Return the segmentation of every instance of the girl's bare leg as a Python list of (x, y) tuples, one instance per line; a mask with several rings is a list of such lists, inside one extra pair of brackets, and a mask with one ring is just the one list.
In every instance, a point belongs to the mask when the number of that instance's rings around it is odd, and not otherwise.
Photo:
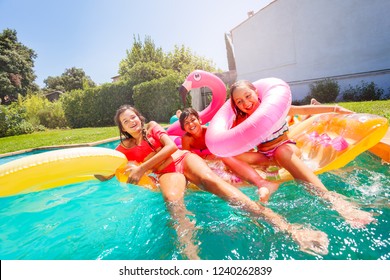
[(193, 238), (195, 230), (194, 224), (189, 220), (187, 216), (189, 213), (186, 208), (184, 202), (184, 194), (186, 186), (186, 179), (183, 174), (177, 173), (167, 173), (160, 176), (159, 180), (160, 184), (160, 188), (168, 209), (174, 221), (174, 227), (177, 233), (178, 239), (186, 258), (193, 260), (200, 259), (198, 255), (199, 248), (193, 243)]
[(271, 160), (264, 155), (260, 153), (253, 151), (249, 151), (251, 152), (246, 152), (242, 154), (233, 157), (239, 160), (247, 163), (250, 165), (265, 166), (274, 165), (276, 162), (272, 160)]
[(322, 232), (291, 225), (284, 219), (270, 209), (263, 206), (253, 201), (238, 189), (224, 181), (214, 173), (200, 157), (194, 154), (190, 154), (185, 159), (185, 164), (184, 173), (187, 179), (208, 191), (228, 201), (231, 205), (239, 207), (248, 212), (253, 216), (257, 218), (262, 218), (276, 227), (281, 231), (288, 232), (299, 245), (301, 250), (313, 254), (327, 254), (329, 241), (326, 234)]
[(253, 167), (246, 162), (239, 159), (235, 157), (229, 157), (227, 158), (222, 158), (222, 160), (226, 166), (242, 179), (253, 184), (257, 186), (258, 188), (259, 197), (261, 202), (265, 202), (269, 200), (270, 195), (278, 189), (279, 184), (275, 182), (271, 182), (264, 179), (259, 175)]
[(316, 186), (323, 191), (327, 191), (326, 187), (323, 184), (318, 177), (318, 176), (313, 173), (296, 154), (298, 152), (298, 148), (294, 145), (286, 144), (277, 148), (275, 152), (274, 156), (277, 161), (279, 165), (286, 169), (296, 179), (303, 181), (308, 182)]
[(308, 183), (306, 185), (310, 191), (331, 203), (334, 210), (335, 210), (353, 227), (363, 227), (375, 220), (372, 216), (372, 214), (361, 210), (357, 208), (351, 203), (347, 201), (340, 195), (334, 192), (329, 192), (320, 180), (313, 172), (310, 168), (306, 166), (302, 160), (295, 154), (296, 146), (289, 145), (283, 145), (278, 148), (275, 153), (275, 157), (279, 164), (287, 170), (296, 179)]

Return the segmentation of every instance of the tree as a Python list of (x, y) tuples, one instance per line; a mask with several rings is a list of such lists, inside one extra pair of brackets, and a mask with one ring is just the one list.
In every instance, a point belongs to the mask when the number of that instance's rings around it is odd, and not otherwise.
[(86, 75), (83, 69), (73, 67), (69, 69), (66, 69), (64, 73), (60, 76), (54, 77), (50, 76), (44, 80), (45, 85), (45, 91), (51, 91), (56, 90), (64, 92), (79, 89), (83, 89), (86, 85), (90, 87), (96, 86), (90, 77)]
[(131, 70), (136, 64), (153, 62), (161, 67), (165, 64), (166, 56), (161, 48), (156, 48), (154, 43), (152, 39), (147, 36), (143, 43), (138, 36), (138, 38), (134, 37), (133, 36), (134, 42), (131, 50), (126, 50), (127, 54), (126, 58), (121, 61), (119, 67), (119, 73), (122, 79), (126, 79), (130, 77)]
[[(128, 104), (134, 104), (133, 94), (135, 87), (145, 83), (152, 82), (156, 80), (162, 81), (166, 77), (175, 77), (174, 80), (178, 77), (182, 82), (189, 73), (197, 69), (201, 69), (214, 73), (216, 69), (211, 61), (193, 54), (190, 49), (183, 46), (179, 47), (175, 45), (174, 52), (164, 53), (161, 48), (157, 48), (150, 37), (146, 37), (144, 42), (134, 36), (134, 42), (131, 49), (127, 51), (127, 57), (120, 62), (119, 71), (120, 79), (130, 85), (131, 91), (128, 93), (129, 97)], [(177, 88), (180, 84), (178, 84), (170, 89), (164, 89), (165, 93), (169, 95), (171, 91), (176, 93), (178, 99)], [(137, 99), (139, 104), (143, 98), (143, 90), (148, 87), (140, 87)], [(171, 102), (172, 107), (171, 111), (177, 109), (177, 105)], [(168, 81), (167, 84), (172, 85)]]
[(197, 56), (193, 54), (190, 48), (187, 48), (183, 45), (180, 47), (175, 44), (173, 52), (168, 53), (167, 58), (167, 63), (166, 67), (180, 73), (184, 73), (186, 75), (195, 70), (199, 69), (210, 72), (215, 72), (216, 70), (213, 62), (203, 57)]
[(34, 64), (34, 60), (37, 56), (35, 52), (18, 41), (16, 30), (6, 29), (0, 34), (0, 98), (3, 103), (7, 103), (17, 99), (18, 94), (25, 96), (28, 91), (37, 91), (38, 87), (34, 82), (36, 78), (33, 70)]
[[(175, 46), (173, 52), (166, 53), (165, 54), (161, 48), (157, 48), (151, 38), (147, 36), (143, 42), (134, 36), (134, 42), (131, 49), (127, 51), (127, 57), (120, 62), (119, 71), (122, 80), (127, 80), (132, 79), (132, 75), (134, 75), (133, 67), (140, 67), (140, 64), (148, 64), (146, 68), (150, 68), (151, 65), (155, 65), (159, 69), (172, 70), (185, 76), (196, 69), (200, 69), (211, 72), (217, 71), (216, 69), (211, 61), (193, 54), (190, 49), (183, 46)], [(156, 71), (156, 73), (161, 73), (161, 70)], [(155, 80), (162, 76), (156, 76)], [(150, 79), (144, 80), (149, 82)]]

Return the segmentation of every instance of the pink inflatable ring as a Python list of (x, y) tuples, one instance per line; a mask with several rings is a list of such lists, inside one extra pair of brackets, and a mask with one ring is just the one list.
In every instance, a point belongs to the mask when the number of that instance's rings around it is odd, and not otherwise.
[(206, 145), (213, 154), (223, 157), (234, 156), (245, 152), (264, 142), (266, 138), (283, 125), (291, 105), (291, 93), (289, 85), (282, 80), (275, 78), (265, 78), (257, 81), (253, 83), (258, 92), (261, 103), (257, 110), (242, 123), (231, 129), (235, 117), (230, 100), (227, 100), (211, 121), (206, 132)]

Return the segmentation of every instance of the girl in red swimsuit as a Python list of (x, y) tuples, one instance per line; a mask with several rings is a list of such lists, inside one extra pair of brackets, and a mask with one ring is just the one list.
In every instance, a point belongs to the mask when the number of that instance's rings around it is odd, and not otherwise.
[(129, 174), (129, 183), (137, 184), (145, 171), (152, 170), (159, 175), (160, 188), (168, 209), (176, 222), (174, 224), (180, 243), (183, 247), (183, 252), (188, 259), (198, 259), (198, 247), (192, 243), (192, 236), (194, 229), (194, 224), (190, 222), (186, 216), (188, 212), (185, 207), (183, 197), (188, 180), (205, 190), (214, 194), (227, 201), (232, 205), (239, 207), (247, 211), (255, 217), (261, 217), (279, 229), (290, 234), (295, 241), (300, 245), (300, 249), (309, 253), (326, 254), (329, 241), (325, 233), (306, 228), (294, 226), (290, 224), (280, 216), (271, 210), (253, 201), (239, 190), (216, 175), (208, 166), (204, 160), (197, 155), (183, 150), (179, 150), (175, 144), (160, 125), (153, 121), (145, 124), (145, 120), (136, 109), (128, 105), (124, 105), (118, 109), (115, 119), (120, 131), (121, 142), (117, 149), (125, 154), (130, 161), (137, 161), (139, 165), (129, 165), (126, 170)]
[[(182, 113), (179, 120), (182, 130), (187, 131), (182, 137), (182, 150), (188, 150), (197, 154), (203, 158), (213, 160), (218, 159), (218, 157), (210, 153), (205, 142), (205, 138), (207, 127), (203, 127), (198, 113), (194, 108), (185, 108)], [(223, 157), (219, 159), (235, 174), (240, 178), (258, 187), (258, 190), (260, 202), (267, 202), (271, 193), (277, 190), (279, 184), (275, 182), (271, 182), (264, 179), (249, 165), (234, 157)], [(265, 160), (264, 165), (269, 165), (273, 161)], [(259, 165), (261, 163), (255, 162)]]

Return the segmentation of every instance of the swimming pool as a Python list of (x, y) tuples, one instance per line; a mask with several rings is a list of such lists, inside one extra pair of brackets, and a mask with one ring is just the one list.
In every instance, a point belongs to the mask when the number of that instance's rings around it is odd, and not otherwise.
[[(160, 193), (131, 185), (122, 184), (113, 179), (105, 182), (91, 181), (35, 193), (0, 198), (0, 223), (2, 227), (0, 234), (0, 258), (4, 260), (14, 259), (35, 260), (161, 260), (182, 259), (175, 231), (172, 227), (170, 217)], [(390, 259), (390, 236), (389, 231), (390, 211), (389, 206), (390, 174), (388, 165), (382, 165), (379, 158), (366, 151), (343, 169), (319, 175), (321, 179), (330, 190), (336, 191), (354, 200), (366, 210), (374, 212), (377, 223), (368, 225), (365, 229), (352, 229), (336, 212), (332, 210), (322, 201), (306, 192), (301, 185), (292, 181), (284, 183), (272, 197), (268, 206), (292, 223), (304, 224), (326, 232), (330, 240), (329, 254), (325, 256), (313, 256), (300, 251), (294, 241), (286, 234), (276, 231), (269, 225), (261, 220), (254, 220), (241, 211), (229, 207), (227, 203), (209, 193), (187, 190), (185, 201), (188, 209), (192, 214), (189, 219), (194, 220), (197, 230), (193, 241), (200, 247), (199, 257), (206, 260), (271, 260), (294, 259), (300, 260), (323, 259), (331, 260), (362, 259), (367, 260)], [(257, 198), (256, 190), (253, 186), (240, 189), (253, 199)], [(100, 145), (113, 148), (117, 143)]]

